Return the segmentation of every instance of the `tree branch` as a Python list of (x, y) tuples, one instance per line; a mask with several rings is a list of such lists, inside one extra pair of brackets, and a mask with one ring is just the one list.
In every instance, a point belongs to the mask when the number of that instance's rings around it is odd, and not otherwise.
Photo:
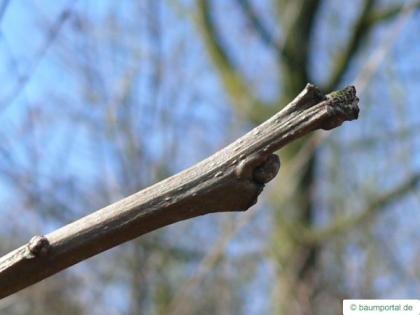
[[(342, 52), (336, 56), (333, 66), (332, 74), (324, 88), (327, 91), (332, 90), (337, 86), (348, 69), (350, 63), (362, 46), (362, 44), (365, 39), (370, 33), (375, 26), (379, 23), (392, 18), (403, 12), (407, 5), (394, 5), (384, 9), (375, 9), (375, 0), (365, 0), (364, 6), (354, 27), (353, 32)], [(413, 4), (413, 9), (420, 8), (420, 3)]]
[(198, 0), (198, 15), (197, 22), (210, 57), (219, 73), (225, 88), (232, 101), (233, 105), (239, 110), (251, 121), (257, 125), (267, 118), (270, 112), (270, 106), (266, 106), (263, 102), (256, 97), (244, 80), (242, 75), (236, 67), (223, 46), (222, 42), (218, 33), (211, 13), (210, 0)]
[(368, 205), (363, 211), (356, 215), (348, 217), (342, 217), (338, 219), (329, 226), (324, 229), (316, 231), (317, 230), (307, 230), (300, 234), (300, 237), (309, 243), (321, 243), (334, 236), (344, 233), (355, 226), (365, 223), (382, 209), (392, 202), (402, 197), (407, 193), (413, 190), (420, 181), (420, 173), (411, 176), (405, 181), (397, 187), (381, 196), (379, 196)]
[(265, 184), (275, 176), (279, 168), (279, 159), (273, 153), (292, 141), (318, 128), (328, 129), (335, 128), (345, 121), (356, 119), (358, 115), (358, 101), (354, 87), (349, 87), (325, 96), (313, 85), (309, 84), (296, 98), (280, 112), (233, 143), (203, 161), (184, 171), (52, 232), (45, 236), (34, 236), (28, 243), (0, 258), (0, 298), (7, 296), (74, 264), (122, 243), (159, 228), (182, 220), (214, 212), (246, 210), (255, 203)]
[(358, 52), (361, 47), (364, 40), (368, 34), (373, 24), (369, 23), (370, 16), (372, 12), (374, 5), (375, 0), (365, 0), (363, 8), (356, 22), (352, 33), (347, 43), (340, 53), (334, 58), (332, 73), (329, 80), (325, 87), (324, 87), (326, 91), (334, 89), (337, 86), (348, 69), (353, 56)]
[(236, 0), (239, 6), (250, 23), (263, 42), (268, 46), (275, 49), (278, 53), (281, 51), (276, 40), (269, 30), (265, 26), (256, 13), (249, 1), (250, 0)]
[[(318, 0), (305, 1), (305, 0), (293, 1), (279, 2), (279, 13), (283, 22), (283, 27), (285, 31), (282, 50), (280, 52), (279, 60), (281, 61), (282, 71), (283, 94), (282, 99), (288, 101), (293, 98), (296, 93), (300, 90), (302, 85), (309, 81), (309, 60), (310, 52), (309, 48), (312, 37), (317, 14), (322, 1)], [(285, 3), (291, 3), (298, 6), (298, 10), (294, 16), (290, 17), (287, 10), (280, 10), (285, 7)]]
[[(386, 8), (380, 9), (372, 10), (368, 17), (368, 23), (372, 25), (376, 25), (376, 24), (395, 17), (401, 13), (403, 12), (405, 6), (403, 5), (393, 5)], [(415, 5), (415, 8), (419, 9), (420, 7), (420, 2)]]

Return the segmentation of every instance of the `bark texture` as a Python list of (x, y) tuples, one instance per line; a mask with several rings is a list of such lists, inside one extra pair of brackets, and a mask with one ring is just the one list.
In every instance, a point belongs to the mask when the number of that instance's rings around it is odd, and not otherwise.
[(275, 177), (280, 166), (280, 160), (273, 153), (294, 140), (316, 129), (331, 129), (341, 125), (344, 121), (356, 119), (358, 115), (358, 101), (354, 87), (348, 87), (325, 96), (314, 85), (308, 84), (304, 90), (289, 104), (271, 118), (231, 144), (188, 169), (63, 227), (45, 236), (34, 236), (28, 243), (0, 258), (0, 299), (37, 282), (74, 264), (117, 245), (159, 228), (179, 221), (213, 212), (246, 210), (255, 203), (265, 184)]

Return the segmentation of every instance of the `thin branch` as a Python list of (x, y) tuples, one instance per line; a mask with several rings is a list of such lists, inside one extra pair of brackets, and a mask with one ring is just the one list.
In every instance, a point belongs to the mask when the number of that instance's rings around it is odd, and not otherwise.
[(247, 212), (236, 221), (216, 240), (213, 247), (208, 252), (202, 261), (201, 261), (193, 275), (177, 292), (177, 293), (170, 303), (167, 309), (163, 314), (166, 315), (188, 314), (191, 308), (191, 303), (188, 303), (188, 299), (199, 286), (209, 272), (218, 264), (225, 253), (225, 249), (229, 243), (245, 226), (249, 224), (257, 212)]
[(363, 42), (377, 24), (384, 21), (395, 17), (401, 14), (407, 13), (408, 10), (411, 11), (420, 7), (420, 1), (412, 1), (402, 5), (397, 5), (384, 9), (375, 9), (375, 0), (365, 0), (364, 6), (354, 26), (353, 32), (343, 50), (334, 58), (332, 74), (324, 88), (326, 91), (334, 89), (340, 82), (349, 67), (351, 61), (361, 48)]
[[(389, 52), (402, 30), (402, 25), (406, 23), (411, 14), (419, 2), (419, 0), (416, 0), (411, 2), (407, 2), (400, 14), (397, 21), (392, 25), (383, 39), (382, 42), (377, 45), (376, 49), (372, 52), (371, 57), (367, 60), (362, 68), (363, 69), (356, 80), (356, 84), (359, 96), (364, 93), (367, 85), (372, 79), (373, 75), (378, 71), (379, 62), (381, 62)], [(296, 189), (298, 184), (297, 180), (300, 176), (303, 167), (312, 156), (317, 147), (328, 137), (329, 133), (315, 133), (302, 147), (288, 167), (288, 174), (291, 179), (286, 189), (289, 194)], [(389, 133), (388, 139), (394, 135), (390, 134)], [(404, 137), (405, 132), (400, 135)], [(352, 149), (357, 150), (357, 146)]]
[(275, 49), (277, 52), (281, 51), (277, 42), (275, 38), (261, 20), (257, 14), (248, 0), (236, 0), (239, 6), (243, 12), (245, 16), (249, 22), (253, 27), (255, 31), (260, 37), (263, 42), (268, 46)]
[(20, 94), (25, 88), (28, 83), (36, 71), (39, 65), (43, 59), (47, 52), (49, 48), (56, 39), (64, 24), (69, 18), (71, 16), (73, 7), (77, 1), (71, 1), (67, 7), (62, 11), (51, 27), (48, 31), (45, 41), (35, 54), (34, 58), (27, 71), (26, 74), (19, 76), (16, 84), (10, 94), (0, 101), (1, 109), (2, 111), (6, 110)]
[(360, 226), (365, 223), (369, 222), (370, 219), (382, 211), (391, 203), (401, 198), (414, 189), (420, 182), (420, 172), (411, 176), (397, 187), (373, 200), (365, 209), (358, 214), (353, 216), (340, 218), (326, 228), (317, 231), (315, 230), (305, 230), (300, 235), (302, 239), (309, 243), (321, 243), (333, 237), (346, 232), (347, 231), (356, 226)]
[[(282, 72), (283, 94), (282, 99), (287, 101), (293, 98), (295, 94), (300, 90), (302, 85), (309, 81), (309, 69), (310, 43), (314, 34), (313, 30), (319, 8), (322, 2), (321, 0), (313, 0), (309, 1), (302, 0), (290, 2), (297, 3), (298, 7), (296, 14), (291, 17), (286, 15), (290, 12), (286, 10), (279, 12), (283, 22), (288, 22), (290, 19), (290, 23), (284, 25), (285, 31), (282, 49), (278, 57), (282, 67)], [(284, 7), (284, 4), (279, 4), (280, 7)]]
[(0, 5), (0, 25), (1, 23), (3, 18), (9, 4), (10, 0), (3, 0), (1, 4)]
[(415, 0), (408, 2), (404, 5), (398, 18), (393, 24), (393, 26), (390, 30), (386, 35), (374, 53), (370, 55), (370, 57), (367, 61), (365, 66), (361, 70), (356, 79), (356, 86), (363, 91), (366, 87), (371, 78), (375, 73), (384, 60), (397, 39), (402, 30), (407, 23), (414, 12), (417, 6), (420, 2), (419, 0)]
[(294, 140), (316, 129), (330, 129), (341, 125), (344, 121), (356, 119), (358, 115), (358, 101), (354, 87), (349, 87), (325, 96), (313, 85), (309, 84), (292, 102), (271, 118), (233, 143), (201, 162), (182, 172), (65, 226), (45, 236), (35, 236), (26, 244), (0, 258), (0, 297), (4, 297), (24, 288), (74, 264), (122, 243), (159, 228), (179, 221), (214, 212), (246, 210), (256, 202), (265, 185), (276, 175), (280, 165), (278, 157), (272, 153)]
[[(392, 5), (386, 8), (373, 10), (368, 17), (368, 23), (375, 25), (379, 23), (393, 18), (399, 15), (404, 9), (404, 5)], [(419, 2), (415, 4), (415, 9), (420, 9), (420, 2)]]
[(374, 5), (375, 0), (365, 0), (363, 8), (354, 26), (353, 31), (344, 48), (340, 52), (334, 59), (332, 73), (329, 80), (325, 87), (326, 90), (331, 90), (340, 83), (342, 78), (348, 69), (353, 56), (356, 55), (362, 46), (362, 44), (369, 33), (371, 28), (374, 24), (369, 23), (369, 18), (372, 12)]
[(382, 134), (375, 136), (365, 137), (356, 141), (350, 142), (344, 145), (344, 149), (350, 152), (355, 152), (365, 150), (373, 150), (379, 147), (387, 144), (391, 141), (396, 141), (396, 140), (400, 143), (407, 141), (412, 138), (419, 134), (420, 130), (420, 124), (416, 123), (409, 126), (405, 126), (400, 129), (396, 130), (382, 131)]
[(197, 23), (208, 52), (216, 68), (219, 73), (227, 92), (232, 100), (233, 105), (251, 121), (256, 124), (260, 123), (267, 118), (270, 112), (270, 106), (266, 106), (263, 102), (256, 97), (244, 80), (243, 76), (237, 68), (227, 53), (227, 49), (223, 46), (222, 41), (217, 31), (215, 23), (211, 13), (211, 0), (198, 0), (198, 6)]

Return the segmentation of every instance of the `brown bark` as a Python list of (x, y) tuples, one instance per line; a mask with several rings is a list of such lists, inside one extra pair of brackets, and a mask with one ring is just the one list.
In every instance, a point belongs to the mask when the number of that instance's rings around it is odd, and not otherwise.
[(34, 236), (28, 243), (0, 258), (0, 299), (37, 282), (74, 264), (117, 245), (164, 226), (186, 219), (213, 212), (246, 210), (255, 203), (265, 184), (275, 176), (279, 168), (279, 159), (273, 153), (287, 144), (311, 131), (321, 128), (326, 129), (335, 128), (346, 120), (356, 119), (358, 114), (357, 99), (354, 87), (349, 87), (325, 96), (309, 83), (302, 92), (288, 105), (278, 113), (233, 143), (201, 162), (184, 171), (52, 232), (45, 236)]

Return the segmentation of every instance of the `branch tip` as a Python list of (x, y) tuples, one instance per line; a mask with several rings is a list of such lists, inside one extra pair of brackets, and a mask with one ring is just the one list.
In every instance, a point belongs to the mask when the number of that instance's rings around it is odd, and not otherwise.
[(359, 99), (356, 95), (356, 90), (354, 86), (348, 86), (340, 90), (335, 91), (327, 95), (327, 99), (325, 103), (329, 114), (329, 118), (324, 121), (321, 128), (325, 130), (329, 130), (339, 126), (345, 121), (349, 121), (357, 119), (359, 114), (359, 109), (358, 105)]
[(279, 158), (273, 153), (293, 141), (319, 128), (329, 129), (339, 126), (343, 121), (357, 118), (359, 110), (355, 88), (351, 86), (325, 96), (314, 84), (308, 84), (296, 98), (275, 115), (245, 135), (240, 139), (190, 168), (106, 207), (50, 233), (46, 236), (36, 235), (26, 244), (0, 258), (0, 298), (7, 296), (66, 268), (101, 252), (142, 235), (173, 223), (213, 212), (246, 210), (256, 202), (266, 183), (273, 179), (280, 167)]

